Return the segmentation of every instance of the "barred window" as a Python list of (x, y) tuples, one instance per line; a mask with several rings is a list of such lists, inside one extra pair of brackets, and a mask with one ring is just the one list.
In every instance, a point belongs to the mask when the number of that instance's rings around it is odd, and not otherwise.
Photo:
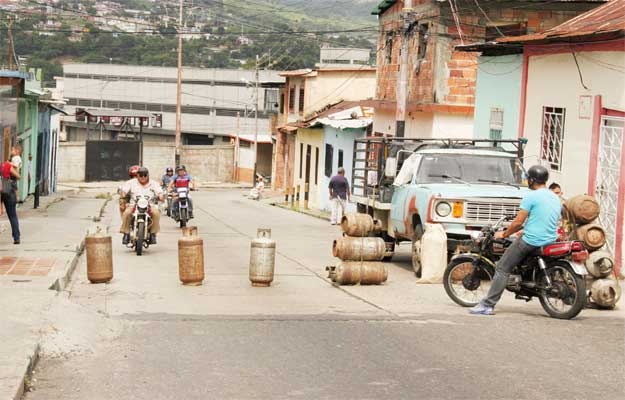
[(499, 108), (491, 108), (490, 113), (490, 118), (489, 125), (490, 129), (489, 138), (494, 140), (498, 140), (502, 138), (503, 126), (503, 109)]
[(565, 108), (544, 106), (543, 111), (542, 131), (541, 140), (541, 160), (547, 161), (552, 170), (561, 170), (562, 162), (562, 152), (564, 136)]

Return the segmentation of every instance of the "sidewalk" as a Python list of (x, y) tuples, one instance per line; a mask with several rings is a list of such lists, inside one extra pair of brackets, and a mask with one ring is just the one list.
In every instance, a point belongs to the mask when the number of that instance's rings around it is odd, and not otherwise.
[(273, 191), (263, 195), (265, 196), (260, 201), (267, 204), (288, 210), (308, 215), (317, 218), (325, 220), (330, 221), (330, 212), (325, 211), (316, 209), (306, 209), (302, 207), (298, 207), (296, 204), (293, 208), (291, 205), (291, 202), (286, 203), (284, 199), (284, 195), (277, 191)]
[(19, 205), (18, 212), (21, 234), (21, 245), (13, 245), (10, 226), (6, 216), (0, 217), (0, 305), (2, 311), (2, 328), (0, 332), (0, 399), (19, 399), (24, 389), (25, 380), (38, 356), (40, 338), (46, 314), (58, 290), (64, 290), (83, 248), (84, 238), (88, 230), (94, 229), (101, 216), (102, 209), (107, 200), (107, 195), (114, 187), (100, 185), (89, 188), (72, 188), (60, 187), (60, 192), (41, 198), (39, 209), (33, 209), (33, 197)]

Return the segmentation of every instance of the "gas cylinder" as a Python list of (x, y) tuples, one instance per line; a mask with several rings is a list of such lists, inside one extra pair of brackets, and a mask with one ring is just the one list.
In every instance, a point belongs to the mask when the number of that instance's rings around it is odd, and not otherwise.
[(388, 269), (386, 264), (382, 262), (363, 262), (361, 266), (361, 274), (360, 285), (378, 285), (386, 281), (388, 277)]
[(112, 249), (112, 241), (111, 236), (102, 234), (99, 229), (95, 234), (88, 235), (85, 240), (86, 253), (87, 259), (87, 278), (92, 283), (105, 283), (110, 281), (113, 276)]
[(341, 285), (354, 285), (359, 283), (361, 279), (361, 262), (348, 262), (342, 261), (336, 268), (335, 282)]
[(182, 229), (183, 236), (178, 241), (179, 280), (185, 285), (196, 286), (201, 285), (205, 277), (204, 268), (203, 239), (197, 235), (197, 227), (193, 226), (188, 226)]
[(361, 213), (348, 213), (343, 216), (340, 223), (342, 231), (348, 236), (359, 237), (364, 236), (368, 236), (370, 232), (375, 232), (381, 230), (381, 225), (379, 221), (373, 219), (370, 215)]
[(260, 228), (257, 232), (257, 238), (253, 239), (251, 243), (249, 272), (249, 276), (252, 286), (269, 286), (273, 280), (274, 276), (276, 244), (271, 238), (271, 229)]
[(447, 237), (444, 228), (439, 224), (426, 224), (425, 231), (421, 239), (420, 259), (421, 267), (421, 277), (416, 283), (442, 283), (444, 272), (447, 265)]
[(589, 273), (596, 278), (603, 278), (608, 276), (613, 271), (614, 263), (613, 259), (610, 253), (606, 251), (596, 251), (591, 253), (585, 263)]
[(365, 261), (378, 261), (382, 260), (386, 252), (386, 246), (384, 240), (378, 237), (351, 237), (347, 236), (334, 240), (332, 250), (333, 256), (340, 258), (342, 260)]
[(590, 290), (591, 299), (598, 305), (601, 307), (611, 308), (615, 306), (621, 296), (621, 288), (618, 281), (611, 279), (597, 279), (592, 284)]

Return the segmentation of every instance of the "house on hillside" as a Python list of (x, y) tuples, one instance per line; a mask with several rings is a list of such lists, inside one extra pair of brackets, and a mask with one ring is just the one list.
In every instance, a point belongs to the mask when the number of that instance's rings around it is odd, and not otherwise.
[(373, 130), (377, 133), (411, 137), (471, 137), (473, 133), (473, 116), (475, 100), (476, 80), (479, 71), (497, 70), (506, 66), (481, 65), (476, 53), (455, 50), (455, 46), (470, 43), (490, 41), (498, 37), (529, 34), (551, 28), (605, 2), (564, 0), (526, 1), (482, 0), (478, 3), (472, 0), (457, 0), (453, 2), (443, 2), (435, 0), (383, 0), (372, 13), (379, 17), (380, 31), (378, 41), (377, 64), (378, 72), (375, 99), (367, 104), (375, 108)]
[(506, 38), (484, 45), (484, 53), (489, 54), (501, 49), (522, 51), (522, 66), (519, 97), (518, 136), (528, 138), (526, 150), (526, 165), (539, 162), (549, 167), (553, 180), (561, 184), (565, 193), (571, 195), (586, 193), (596, 196), (601, 206), (600, 222), (606, 231), (608, 242), (607, 246), (616, 256), (618, 268), (622, 268), (625, 259), (625, 131), (625, 0), (613, 0), (558, 26), (537, 34)]
[(331, 106), (342, 101), (358, 101), (372, 98), (375, 92), (376, 76), (375, 68), (365, 65), (347, 65), (342, 68), (325, 68), (288, 71), (281, 74), (286, 80), (284, 91), (281, 95), (282, 105), (274, 148), (273, 177), (272, 188), (281, 189), (294, 186), (295, 178), (293, 174), (296, 160), (302, 159), (302, 151), (306, 150), (297, 139), (313, 133), (304, 130), (309, 129), (306, 122), (312, 120)]

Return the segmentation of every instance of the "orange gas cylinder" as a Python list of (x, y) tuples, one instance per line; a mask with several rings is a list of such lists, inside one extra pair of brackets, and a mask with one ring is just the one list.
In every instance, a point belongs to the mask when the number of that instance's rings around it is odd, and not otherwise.
[(178, 241), (179, 277), (182, 283), (186, 285), (196, 286), (201, 285), (205, 277), (204, 268), (203, 239), (197, 235), (197, 227), (192, 226), (183, 228), (183, 235)]

